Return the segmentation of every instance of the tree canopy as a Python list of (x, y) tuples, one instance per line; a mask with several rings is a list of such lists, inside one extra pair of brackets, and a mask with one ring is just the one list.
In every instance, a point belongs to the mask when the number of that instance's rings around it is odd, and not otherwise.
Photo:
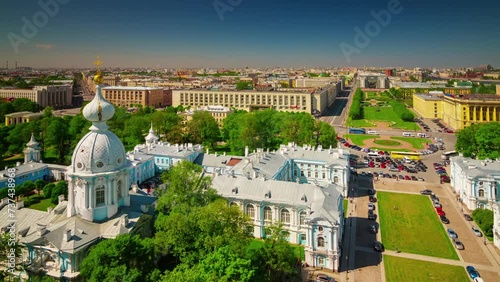
[(500, 122), (489, 122), (491, 123), (478, 124), (474, 124), (457, 132), (457, 139), (455, 147), (457, 151), (462, 153), (466, 157), (481, 159), (489, 158), (494, 159), (500, 158)]

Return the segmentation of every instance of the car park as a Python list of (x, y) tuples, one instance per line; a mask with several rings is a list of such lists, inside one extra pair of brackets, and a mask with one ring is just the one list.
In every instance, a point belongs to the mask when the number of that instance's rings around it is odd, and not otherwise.
[(451, 228), (449, 228), (448, 227), (447, 232), (450, 238), (458, 238), (458, 236), (456, 232)]
[(457, 238), (453, 238), (453, 243), (456, 248), (456, 249), (460, 250), (464, 250), (464, 246), (461, 241)]
[(384, 252), (385, 249), (383, 244), (381, 242), (377, 241), (375, 241), (373, 247), (374, 245), (374, 250), (380, 252)]
[(373, 211), (374, 210), (369, 210), (368, 213), (368, 219), (371, 220), (375, 220), (375, 215)]
[(440, 218), (441, 222), (445, 224), (449, 224), (450, 223), (449, 219), (445, 216), (440, 216)]
[(467, 272), (471, 278), (472, 279), (479, 277), (480, 277), (480, 275), (477, 271), (473, 266), (467, 266), (466, 269)]
[(473, 220), (471, 216), (468, 214), (464, 214), (464, 218), (468, 221), (472, 221)]
[(472, 230), (473, 232), (476, 236), (481, 237), (484, 235), (482, 233), (477, 227), (473, 226), (472, 225)]

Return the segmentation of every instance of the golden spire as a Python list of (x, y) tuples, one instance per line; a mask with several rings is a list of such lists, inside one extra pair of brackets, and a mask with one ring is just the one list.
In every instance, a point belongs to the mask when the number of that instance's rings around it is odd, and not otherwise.
[(101, 72), (100, 67), (103, 63), (100, 59), (99, 55), (98, 57), (97, 55), (97, 60), (92, 64), (95, 64), (97, 67), (97, 72), (95, 76), (94, 77), (94, 83), (98, 85), (103, 83), (103, 78)]

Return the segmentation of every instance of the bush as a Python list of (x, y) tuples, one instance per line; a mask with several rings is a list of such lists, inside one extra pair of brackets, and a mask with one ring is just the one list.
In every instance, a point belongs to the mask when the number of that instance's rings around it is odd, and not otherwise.
[(352, 104), (349, 113), (349, 115), (353, 120), (358, 119), (362, 119), (363, 117), (362, 113), (361, 106), (363, 99), (364, 93), (358, 88), (354, 94)]
[(474, 220), (478, 225), (487, 237), (492, 237), (493, 235), (493, 224), (494, 218), (493, 211), (485, 209), (477, 209), (472, 212), (472, 216)]
[(65, 181), (61, 181), (57, 183), (52, 191), (51, 199), (51, 203), (58, 205), (58, 196), (61, 195), (65, 195), (66, 198), (68, 191), (68, 187), (66, 182)]
[(46, 185), (45, 185), (43, 189), (44, 198), (51, 198), (52, 192), (55, 187), (55, 185), (56, 184), (50, 183)]
[(404, 121), (409, 121), (409, 122), (414, 120), (414, 116), (412, 112), (406, 108), (406, 107), (403, 103), (394, 101), (391, 104), (392, 107), (394, 112)]

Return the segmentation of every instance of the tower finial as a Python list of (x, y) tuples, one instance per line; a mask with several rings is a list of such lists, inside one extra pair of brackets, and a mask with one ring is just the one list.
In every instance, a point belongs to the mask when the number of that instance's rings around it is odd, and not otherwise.
[(101, 72), (100, 67), (103, 63), (100, 59), (99, 55), (98, 57), (97, 55), (97, 60), (92, 64), (95, 64), (97, 67), (97, 72), (95, 76), (94, 77), (94, 83), (98, 85), (103, 83), (103, 78)]

